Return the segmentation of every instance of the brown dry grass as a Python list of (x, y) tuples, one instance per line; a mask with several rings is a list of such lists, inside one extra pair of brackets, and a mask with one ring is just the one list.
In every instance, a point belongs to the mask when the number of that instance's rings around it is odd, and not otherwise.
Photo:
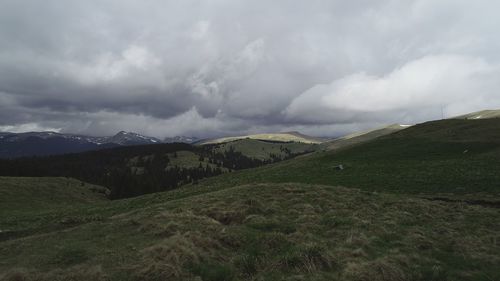
[[(94, 221), (61, 233), (47, 234), (45, 243), (29, 237), (19, 241), (3, 242), (2, 246), (16, 248), (5, 257), (24, 257), (16, 260), (16, 265), (26, 269), (16, 272), (9, 269), (2, 280), (48, 280), (55, 275), (76, 280), (87, 280), (86, 274), (97, 280), (193, 280), (305, 280), (389, 281), (412, 280), (493, 280), (500, 275), (495, 266), (500, 263), (500, 223), (500, 210), (456, 203), (431, 201), (403, 196), (368, 192), (338, 187), (296, 184), (261, 184), (242, 186), (165, 202), (158, 202), (135, 210), (125, 209), (126, 215), (114, 215), (99, 221)], [(52, 251), (47, 245), (66, 242), (71, 245), (87, 239), (89, 244), (82, 245), (86, 256), (75, 265), (56, 264), (46, 268), (28, 255), (35, 249), (39, 253)], [(102, 231), (113, 240), (99, 244), (103, 236), (95, 231)]]

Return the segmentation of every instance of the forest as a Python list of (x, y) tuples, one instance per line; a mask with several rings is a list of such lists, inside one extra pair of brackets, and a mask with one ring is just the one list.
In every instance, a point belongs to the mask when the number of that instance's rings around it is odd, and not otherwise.
[[(270, 153), (268, 159), (263, 160), (249, 157), (229, 146), (226, 150), (220, 151), (217, 144), (198, 146), (181, 143), (121, 147), (88, 152), (42, 157), (30, 157), (14, 159), (0, 159), (0, 176), (43, 177), (71, 177), (86, 182), (106, 186), (109, 190), (108, 195), (109, 199), (116, 199), (132, 197), (150, 193), (174, 189), (182, 185), (190, 183), (196, 184), (200, 179), (238, 170), (256, 167), (292, 158), (303, 153), (294, 153), (286, 147), (280, 148), (285, 156)], [(170, 165), (177, 156), (177, 152), (192, 152), (199, 158), (194, 165)]]

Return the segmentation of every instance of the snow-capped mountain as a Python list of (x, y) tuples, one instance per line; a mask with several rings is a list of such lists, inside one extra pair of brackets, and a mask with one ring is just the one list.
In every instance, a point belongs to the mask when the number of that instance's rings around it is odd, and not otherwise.
[(104, 139), (103, 143), (113, 143), (121, 145), (134, 145), (149, 144), (153, 144), (162, 143), (162, 141), (153, 137), (144, 136), (136, 133), (130, 132), (121, 131), (115, 135), (111, 137), (105, 138)]
[(144, 136), (136, 133), (121, 131), (115, 135), (104, 137), (98, 137), (81, 135), (65, 134), (54, 132), (38, 132), (16, 133), (0, 132), (0, 158), (12, 158), (28, 156), (35, 156), (50, 155), (80, 152), (119, 146), (141, 145), (162, 143), (162, 141), (153, 137)]
[(189, 144), (197, 142), (200, 139), (196, 137), (178, 136), (174, 136), (176, 137), (169, 137), (164, 139), (163, 142), (166, 143), (176, 143), (174, 142), (181, 143), (187, 143)]

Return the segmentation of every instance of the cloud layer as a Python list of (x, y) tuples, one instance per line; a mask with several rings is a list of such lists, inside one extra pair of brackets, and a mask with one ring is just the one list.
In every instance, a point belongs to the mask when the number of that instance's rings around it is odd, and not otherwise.
[(441, 56), (428, 56), (410, 62), (383, 76), (373, 76), (362, 72), (350, 75), (334, 81), (329, 84), (316, 85), (293, 100), (284, 112), (291, 121), (315, 124), (321, 123), (329, 124), (331, 120), (348, 123), (354, 120), (358, 122), (367, 122), (371, 120), (378, 120), (382, 121), (390, 119), (413, 122), (425, 120), (436, 116), (434, 113), (452, 115), (476, 108), (487, 107), (492, 100), (498, 103), (500, 84), (500, 67), (496, 65), (490, 65), (481, 59), (459, 56)]
[(449, 116), (487, 108), (500, 108), (499, 79), (500, 18), (496, 14), (500, 5), (489, 1), (442, 0), (320, 1), (256, 1), (202, 0), (170, 1), (95, 0), (41, 1), (0, 0), (0, 130), (56, 129), (65, 132), (101, 135), (112, 134), (119, 130), (130, 130), (159, 137), (187, 134), (206, 136), (268, 131), (298, 130), (317, 135), (337, 135), (386, 123), (401, 122), (412, 123), (441, 117), (442, 111)]

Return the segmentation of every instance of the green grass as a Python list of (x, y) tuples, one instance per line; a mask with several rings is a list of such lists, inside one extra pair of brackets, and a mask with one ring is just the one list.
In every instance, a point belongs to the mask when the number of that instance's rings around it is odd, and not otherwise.
[[(292, 142), (285, 142), (281, 143), (271, 142), (249, 139), (243, 139), (230, 142), (218, 144), (214, 146), (214, 152), (218, 152), (223, 153), (230, 150), (231, 148), (247, 157), (262, 160), (272, 160), (272, 154), (283, 159), (287, 156), (287, 153), (283, 150), (286, 149), (295, 154), (300, 154), (317, 150), (321, 147), (316, 144), (311, 144)], [(178, 151), (174, 153), (168, 153), (169, 162), (166, 168), (178, 167), (185, 168), (197, 168), (201, 166), (204, 168), (208, 166), (214, 169), (217, 168), (217, 164), (210, 163), (208, 158), (200, 159), (200, 156), (193, 152), (189, 151)], [(138, 163), (147, 162), (152, 159), (153, 155), (147, 155), (145, 156), (136, 156), (130, 159), (128, 164), (134, 174), (140, 175), (144, 173), (144, 168)], [(220, 167), (223, 172), (228, 172), (228, 169), (224, 167)]]
[[(66, 204), (72, 194), (44, 206), (51, 194), (32, 193), (21, 178), (1, 179), (12, 184), (2, 188), (8, 199), (1, 201), (0, 210), (9, 205), (11, 213), (0, 217), (0, 230), (7, 230), (7, 235), (0, 234), (0, 280), (277, 280), (340, 280), (355, 281), (500, 280), (500, 207), (472, 202), (470, 198), (499, 202), (500, 120), (446, 120), (418, 125), (379, 139), (333, 151), (317, 153), (259, 168), (226, 174), (172, 191), (107, 202), (100, 200), (75, 200), (76, 204)], [(59, 182), (54, 190), (64, 190), (65, 179), (52, 179)], [(457, 201), (428, 200), (443, 196)], [(345, 170), (335, 170), (334, 165), (344, 164)], [(44, 181), (33, 178), (31, 184)]]
[(102, 187), (86, 183), (70, 178), (49, 178), (43, 177), (37, 178), (15, 177), (0, 177), (0, 217), (2, 217), (42, 212), (59, 208), (64, 208), (92, 203), (107, 201), (104, 193), (105, 189)]
[(434, 121), (425, 123), (410, 127), (407, 129), (400, 131), (390, 137), (407, 138), (423, 138), (443, 141), (466, 142), (499, 142), (500, 134), (500, 118), (490, 119), (466, 120), (454, 119)]
[[(375, 191), (417, 194), (423, 193), (428, 194), (448, 193), (453, 194), (479, 194), (499, 196), (500, 190), (500, 119), (494, 120), (475, 120), (471, 121), (449, 120), (418, 125), (372, 141), (338, 150), (320, 153), (250, 170), (241, 171), (219, 177), (204, 180), (204, 185), (217, 186), (231, 186), (259, 182), (296, 182), (313, 184), (339, 185)], [(334, 168), (341, 163), (346, 168), (340, 172)]]
[(105, 195), (106, 189), (100, 186), (93, 185), (69, 178), (52, 178), (0, 177), (0, 240), (22, 237), (48, 232), (94, 221), (98, 221), (103, 218), (97, 213), (85, 214), (82, 209), (94, 208), (98, 206), (104, 206), (110, 202)]
[(456, 119), (476, 119), (495, 118), (500, 118), (500, 110), (483, 110), (481, 111), (475, 112), (460, 116), (454, 117)]
[(295, 142), (282, 142), (284, 143), (271, 142), (249, 139), (242, 139), (234, 141), (220, 144), (214, 149), (218, 152), (222, 152), (227, 151), (232, 147), (236, 151), (240, 152), (244, 155), (251, 158), (262, 160), (267, 160), (271, 159), (270, 154), (273, 154), (282, 158), (287, 156), (283, 149), (287, 149), (293, 153), (303, 153), (316, 150), (320, 147), (318, 144), (311, 144)]
[(89, 276), (97, 280), (197, 280), (196, 275), (203, 280), (277, 280), (290, 279), (321, 280), (497, 280), (500, 276), (497, 266), (500, 262), (500, 230), (500, 209), (432, 201), (393, 194), (376, 193), (337, 187), (288, 183), (290, 184), (257, 184), (234, 187), (196, 195), (184, 190), (140, 198), (117, 201), (93, 210), (103, 216), (102, 220), (83, 223), (66, 229), (0, 242), (0, 269), (6, 280), (13, 276), (20, 276), (29, 280), (88, 280)]
[(223, 143), (241, 140), (246, 139), (259, 140), (279, 142), (295, 142), (313, 144), (318, 144), (326, 141), (326, 139), (313, 137), (301, 134), (298, 132), (284, 132), (282, 133), (266, 133), (249, 135), (229, 137), (225, 137), (216, 139), (211, 139), (202, 141), (198, 144), (212, 144)]
[[(199, 155), (189, 151), (179, 151), (175, 153), (169, 153), (168, 156), (170, 161), (167, 167), (173, 167), (178, 166), (176, 167), (191, 168), (199, 168), (200, 164), (204, 167), (208, 166), (216, 169), (217, 165), (210, 163), (207, 158), (200, 161)], [(228, 170), (222, 167), (223, 171), (227, 171)]]
[(349, 135), (336, 139), (321, 144), (321, 146), (328, 150), (335, 150), (340, 149), (351, 146), (370, 141), (375, 139), (389, 134), (394, 133), (405, 128), (405, 126), (395, 124), (365, 132), (356, 133)]

